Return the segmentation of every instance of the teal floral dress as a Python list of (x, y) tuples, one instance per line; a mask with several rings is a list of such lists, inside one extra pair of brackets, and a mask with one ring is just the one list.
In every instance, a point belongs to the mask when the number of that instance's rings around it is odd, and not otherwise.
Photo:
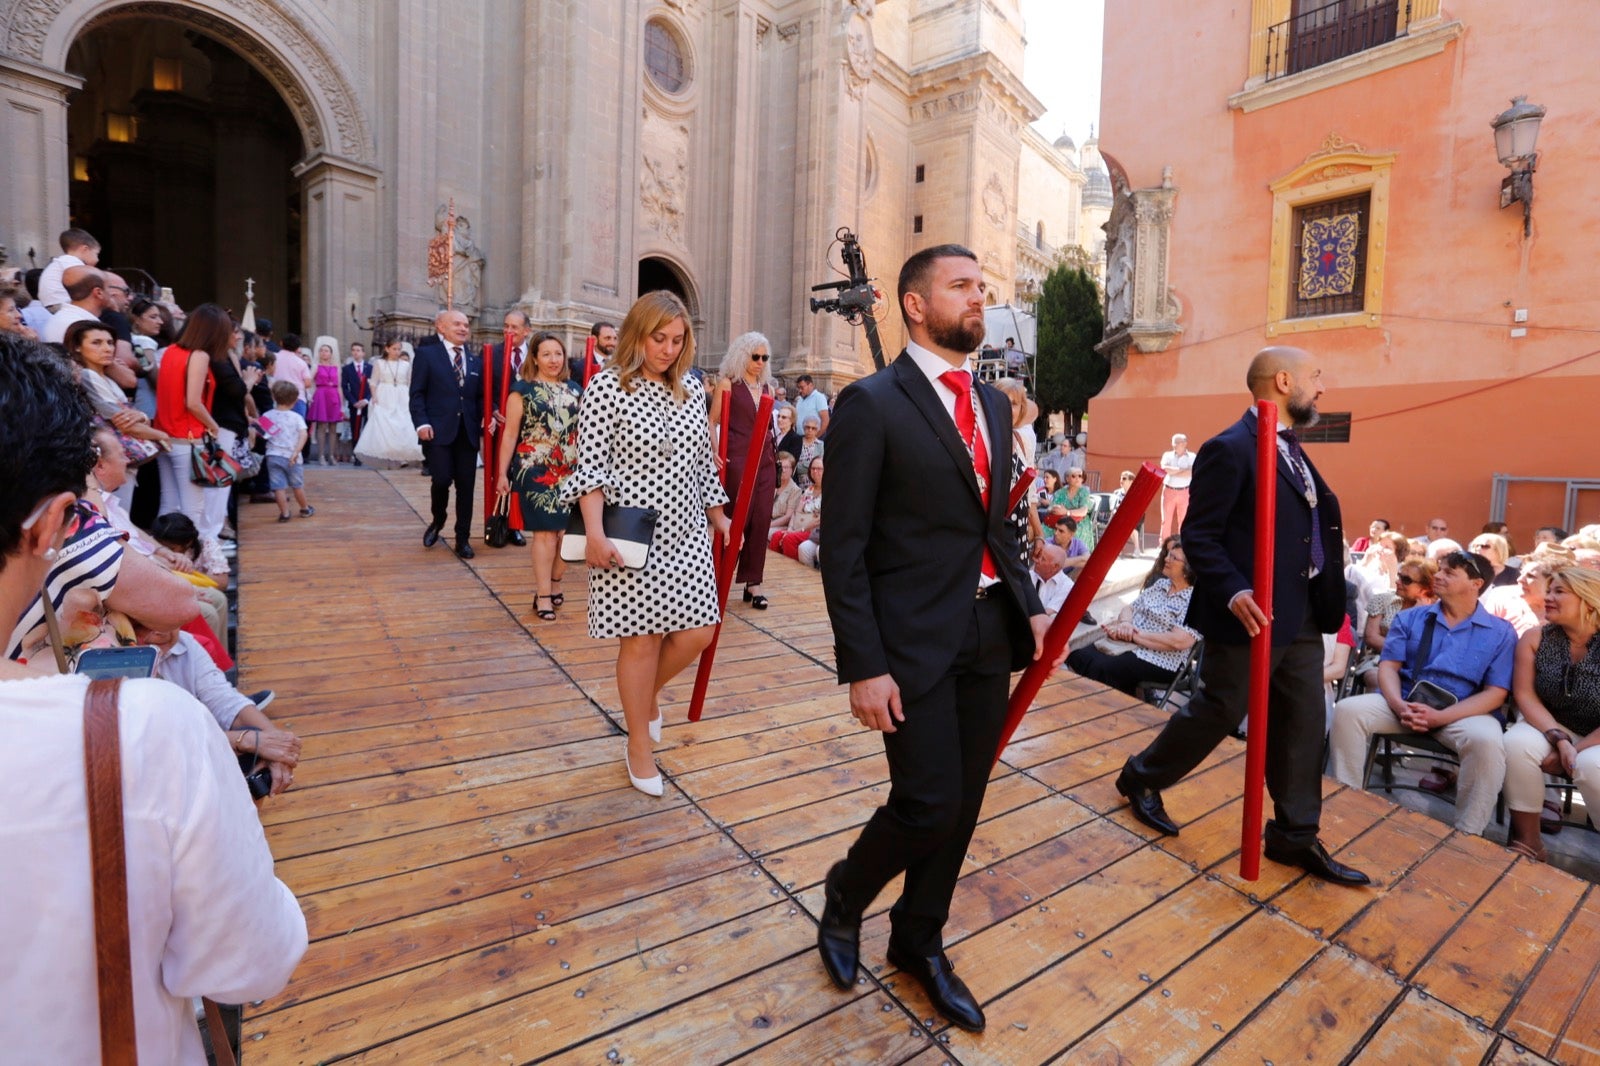
[(540, 381), (529, 382), (519, 379), (512, 384), (512, 390), (522, 397), (523, 411), (516, 448), (511, 463), (511, 485), (520, 495), (523, 527), (530, 531), (565, 531), (570, 509), (560, 500), (560, 485), (576, 465), (577, 422), (581, 396), (570, 382), (551, 383)]

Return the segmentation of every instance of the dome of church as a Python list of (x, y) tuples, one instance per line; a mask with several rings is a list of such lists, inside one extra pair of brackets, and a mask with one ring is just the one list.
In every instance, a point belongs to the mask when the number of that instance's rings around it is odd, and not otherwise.
[(1071, 137), (1064, 133), (1053, 144), (1053, 148), (1066, 152), (1076, 152), (1076, 145)]
[(1084, 207), (1100, 207), (1111, 208), (1113, 200), (1112, 189), (1109, 176), (1104, 168), (1097, 165), (1087, 171), (1087, 181), (1082, 200)]

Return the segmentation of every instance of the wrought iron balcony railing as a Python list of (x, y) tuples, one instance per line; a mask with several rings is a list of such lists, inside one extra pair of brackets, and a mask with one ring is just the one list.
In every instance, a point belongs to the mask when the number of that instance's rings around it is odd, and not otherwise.
[(1301, 11), (1285, 21), (1267, 28), (1266, 77), (1269, 81), (1316, 67), (1384, 44), (1406, 34), (1412, 15), (1412, 0), (1334, 0), (1320, 7)]

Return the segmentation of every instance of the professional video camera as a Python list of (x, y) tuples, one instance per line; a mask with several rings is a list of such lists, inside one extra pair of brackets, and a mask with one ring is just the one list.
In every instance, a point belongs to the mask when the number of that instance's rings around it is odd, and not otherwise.
[(850, 324), (864, 326), (876, 369), (884, 369), (885, 363), (881, 342), (877, 331), (874, 307), (883, 294), (873, 286), (858, 239), (847, 227), (839, 227), (834, 238), (841, 247), (841, 257), (847, 272), (847, 280), (828, 282), (812, 286), (811, 291), (835, 291), (837, 295), (830, 298), (809, 298), (811, 313), (824, 311), (838, 315)]

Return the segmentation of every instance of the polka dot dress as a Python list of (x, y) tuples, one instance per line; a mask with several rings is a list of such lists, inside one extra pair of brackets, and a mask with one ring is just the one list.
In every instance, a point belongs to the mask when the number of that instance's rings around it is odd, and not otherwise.
[(592, 378), (583, 398), (578, 427), (577, 468), (563, 485), (562, 500), (572, 504), (588, 492), (603, 488), (608, 504), (654, 508), (659, 514), (649, 559), (642, 570), (588, 568), (589, 594), (588, 631), (596, 639), (672, 632), (714, 624), (721, 620), (716, 600), (715, 573), (706, 508), (729, 502), (715, 472), (703, 388), (697, 380), (685, 380), (686, 399), (678, 405), (667, 386), (638, 377), (631, 393), (623, 390), (616, 370), (607, 369)]

